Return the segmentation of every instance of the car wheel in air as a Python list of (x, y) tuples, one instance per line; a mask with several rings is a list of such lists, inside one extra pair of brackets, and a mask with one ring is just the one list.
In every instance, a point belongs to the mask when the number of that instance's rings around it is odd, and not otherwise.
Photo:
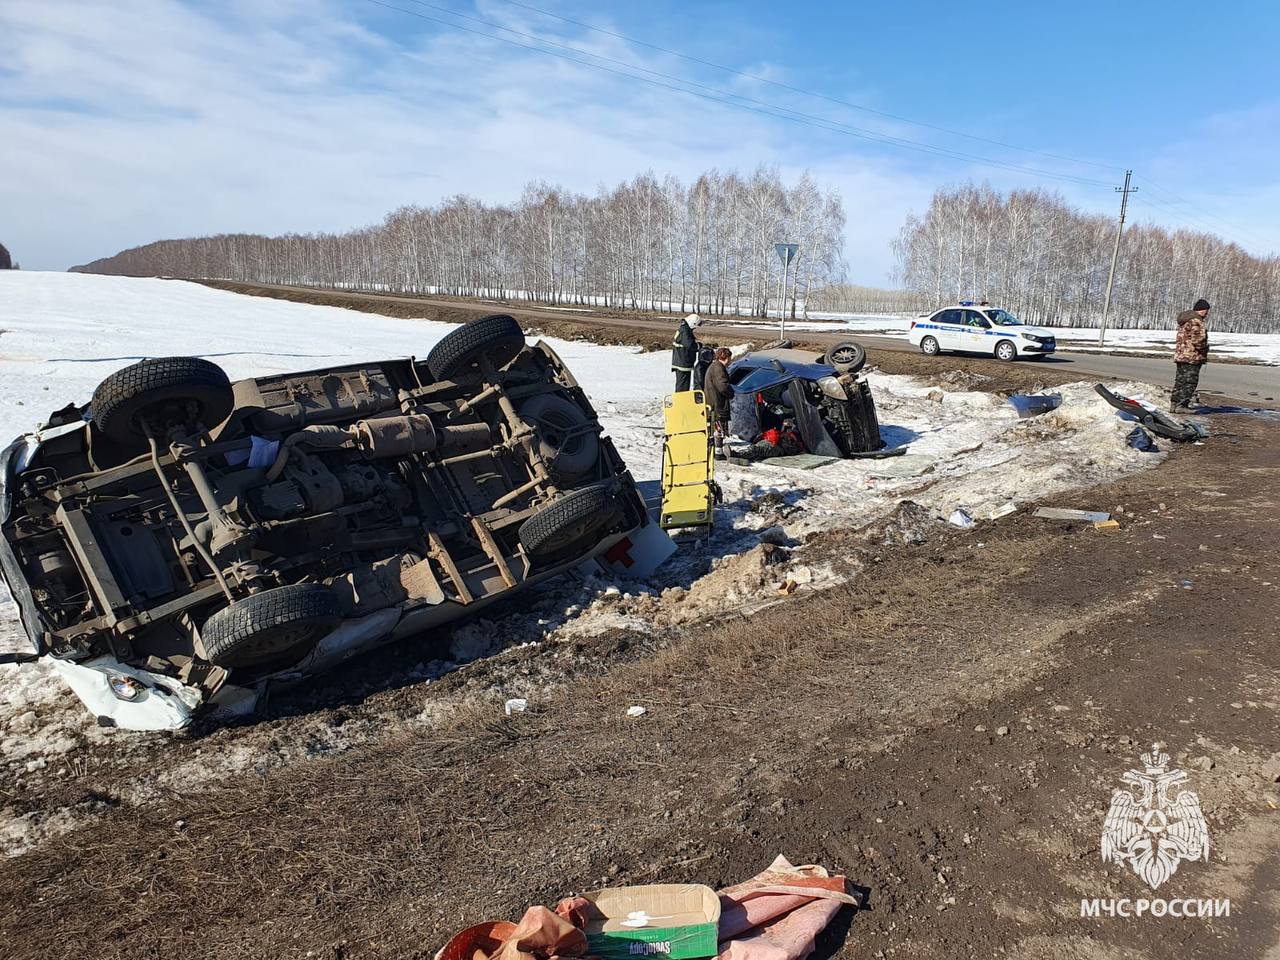
[(215, 364), (197, 357), (167, 357), (146, 359), (117, 371), (105, 378), (95, 390), (91, 404), (93, 421), (98, 430), (109, 439), (131, 446), (138, 445), (146, 436), (147, 428), (162, 437), (170, 426), (200, 424), (207, 428), (215, 426), (227, 418), (234, 406), (232, 386), (225, 372)]
[(212, 614), (202, 627), (201, 637), (209, 663), (228, 668), (257, 669), (288, 666), (300, 660), (322, 637), (340, 622), (341, 614), (336, 596), (325, 586), (313, 582), (271, 588), (236, 601)]
[(937, 356), (940, 352), (939, 342), (932, 336), (927, 336), (922, 339), (920, 346), (921, 352), (928, 356)]
[(837, 344), (827, 351), (825, 360), (841, 374), (851, 374), (859, 372), (865, 364), (867, 358), (865, 348), (853, 341), (846, 341)]
[(518, 322), (511, 315), (496, 314), (478, 318), (447, 334), (427, 355), (427, 367), (436, 380), (449, 380), (475, 366), (485, 356), (498, 368), (516, 357), (525, 345), (524, 333)]
[(995, 355), (999, 360), (1007, 362), (1015, 360), (1017, 356), (1017, 351), (1016, 347), (1011, 340), (1003, 339), (996, 345), (995, 351)]
[(592, 546), (602, 533), (614, 525), (622, 516), (622, 506), (613, 490), (605, 485), (594, 485), (565, 492), (523, 523), (519, 529), (518, 536), (521, 544), (530, 557), (536, 560), (566, 559), (576, 554), (584, 553)]
[(575, 403), (563, 396), (549, 393), (533, 396), (517, 410), (520, 418), (530, 424), (537, 435), (541, 455), (557, 479), (577, 479), (590, 472), (598, 462), (600, 446), (596, 426), (588, 415)]

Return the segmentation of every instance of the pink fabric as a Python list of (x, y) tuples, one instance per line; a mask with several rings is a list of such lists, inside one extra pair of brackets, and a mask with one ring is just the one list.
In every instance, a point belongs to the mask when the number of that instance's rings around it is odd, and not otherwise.
[(817, 899), (746, 935), (721, 943), (717, 960), (802, 960), (813, 952), (816, 938), (834, 918), (843, 905), (837, 901), (826, 899)]
[(720, 951), (716, 960), (802, 960), (813, 951), (816, 938), (844, 904), (858, 906), (858, 900), (848, 893), (847, 882), (843, 876), (832, 877), (819, 866), (794, 866), (780, 855), (770, 867), (750, 880), (721, 891)]

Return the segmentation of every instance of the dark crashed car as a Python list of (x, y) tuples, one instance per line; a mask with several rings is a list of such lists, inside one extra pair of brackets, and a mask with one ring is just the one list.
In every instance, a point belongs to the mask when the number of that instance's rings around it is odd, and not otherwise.
[(860, 373), (867, 359), (863, 348), (850, 340), (836, 345), (821, 353), (794, 349), (789, 341), (780, 341), (748, 353), (729, 365), (729, 376), (736, 398), (751, 397), (761, 430), (792, 419), (809, 452), (829, 456), (849, 457), (875, 452), (885, 447), (869, 385)]
[(396, 359), (230, 382), (219, 366), (197, 357), (147, 359), (112, 374), (99, 385), (90, 404), (62, 409), (38, 434), (18, 439), (0, 455), (0, 566), (35, 652), (46, 657), (102, 722), (138, 729), (178, 728), (211, 704), (251, 701), (266, 682), (311, 675), (377, 643), (422, 633), (598, 555), (648, 523), (643, 500), (583, 391), (548, 345), (528, 346), (515, 319), (497, 314), (473, 321), (445, 336), (423, 360)]

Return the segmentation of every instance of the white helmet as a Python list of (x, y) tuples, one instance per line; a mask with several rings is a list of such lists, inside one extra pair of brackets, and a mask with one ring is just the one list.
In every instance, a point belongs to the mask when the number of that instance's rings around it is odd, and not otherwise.
[(703, 321), (697, 313), (691, 313), (685, 317), (685, 323), (692, 329), (697, 328)]

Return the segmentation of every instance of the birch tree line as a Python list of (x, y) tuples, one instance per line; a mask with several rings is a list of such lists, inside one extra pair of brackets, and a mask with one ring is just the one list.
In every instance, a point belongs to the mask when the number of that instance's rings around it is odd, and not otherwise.
[(773, 246), (778, 242), (799, 242), (801, 251), (789, 274), (787, 295), (803, 302), (814, 291), (844, 278), (842, 251), (845, 217), (840, 197), (805, 174), (788, 186), (775, 168), (761, 167), (749, 175), (711, 170), (687, 186), (671, 175), (660, 180), (650, 172), (590, 196), (538, 181), (528, 185), (517, 203), (493, 205), (460, 194), (432, 207), (406, 206), (392, 212), (378, 225), (339, 234), (227, 235), (156, 242), (72, 269), (77, 271), (137, 276), (172, 276), (497, 298), (525, 298), (544, 303), (761, 315), (777, 308), (781, 267)]
[[(1083, 213), (1056, 194), (1040, 190), (1016, 190), (1003, 195), (986, 186), (967, 185), (937, 191), (923, 216), (910, 216), (894, 244), (901, 286), (918, 296), (921, 310), (962, 299), (987, 299), (1032, 322), (1054, 325), (1096, 326), (1100, 322), (1116, 227), (1114, 218)], [(1202, 296), (1213, 304), (1213, 328), (1233, 332), (1280, 332), (1280, 256), (1256, 257), (1235, 244), (1205, 232), (1127, 223), (1115, 278), (1108, 325), (1123, 328), (1173, 327), (1176, 315)]]

